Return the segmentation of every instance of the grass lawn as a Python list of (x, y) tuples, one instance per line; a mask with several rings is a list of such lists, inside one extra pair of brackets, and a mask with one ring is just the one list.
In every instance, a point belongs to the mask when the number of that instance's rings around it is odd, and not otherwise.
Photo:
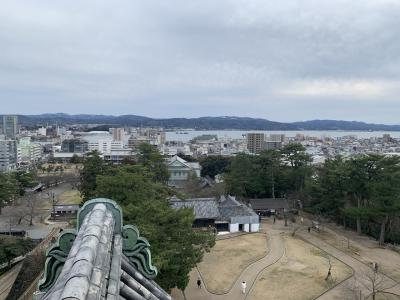
[(198, 266), (208, 290), (214, 293), (223, 293), (229, 290), (232, 285), (243, 270), (251, 263), (263, 257), (267, 254), (267, 242), (265, 234), (256, 233), (238, 236), (236, 237), (217, 241), (215, 246), (212, 248), (210, 253), (206, 253), (202, 261)]
[(266, 300), (270, 299), (279, 300), (300, 300), (311, 299), (353, 274), (351, 268), (331, 256), (330, 259), (332, 266), (331, 272), (332, 276), (329, 280), (325, 281), (329, 266), (329, 256), (324, 252), (300, 239), (294, 238), (289, 235), (285, 235), (284, 238), (286, 252), (282, 259), (275, 264), (264, 271), (256, 284), (249, 298), (251, 300)]

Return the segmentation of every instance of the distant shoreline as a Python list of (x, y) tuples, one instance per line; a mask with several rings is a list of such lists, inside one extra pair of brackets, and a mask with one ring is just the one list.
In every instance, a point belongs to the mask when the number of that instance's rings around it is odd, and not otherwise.
[(307, 131), (311, 130), (316, 131), (320, 130), (327, 131), (377, 131), (381, 132), (388, 131), (400, 131), (400, 125), (375, 124), (356, 121), (330, 120), (314, 120), (288, 123), (271, 121), (266, 119), (259, 118), (239, 117), (232, 116), (216, 117), (182, 118), (168, 118), (160, 119), (134, 115), (111, 116), (101, 115), (79, 115), (57, 114), (44, 114), (40, 115), (18, 115), (19, 123), (26, 126), (37, 126), (56, 125), (90, 125), (91, 130), (107, 130), (111, 127), (122, 127), (126, 126), (135, 127), (156, 127), (163, 128), (167, 131), (186, 130), (222, 130), (227, 131), (231, 130), (274, 131)]

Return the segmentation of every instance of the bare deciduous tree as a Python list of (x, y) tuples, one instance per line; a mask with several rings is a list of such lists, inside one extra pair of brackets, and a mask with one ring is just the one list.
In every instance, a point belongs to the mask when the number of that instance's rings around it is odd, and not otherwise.
[(332, 272), (331, 274), (332, 268), (331, 257), (329, 256), (327, 257), (329, 266), (327, 274), (325, 278), (325, 281), (328, 281), (331, 277), (332, 279)]
[(393, 284), (385, 275), (376, 271), (373, 267), (370, 270), (357, 279), (355, 279), (348, 283), (345, 289), (346, 295), (345, 299), (352, 300), (376, 300), (378, 295), (390, 295), (389, 290), (399, 284), (397, 283)]

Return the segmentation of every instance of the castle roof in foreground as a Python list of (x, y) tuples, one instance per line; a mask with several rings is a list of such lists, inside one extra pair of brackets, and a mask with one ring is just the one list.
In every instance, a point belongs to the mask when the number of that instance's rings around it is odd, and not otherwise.
[(132, 225), (123, 225), (121, 208), (112, 200), (101, 198), (87, 201), (78, 213), (76, 230), (65, 230), (61, 232), (56, 243), (47, 252), (47, 257), (44, 274), (38, 285), (38, 290), (35, 294), (35, 300), (88, 300), (101, 299), (141, 300), (145, 299), (156, 300), (171, 300), (171, 296), (153, 281), (157, 274), (157, 268), (152, 265), (151, 258), (150, 246), (147, 240), (140, 236), (138, 229)]

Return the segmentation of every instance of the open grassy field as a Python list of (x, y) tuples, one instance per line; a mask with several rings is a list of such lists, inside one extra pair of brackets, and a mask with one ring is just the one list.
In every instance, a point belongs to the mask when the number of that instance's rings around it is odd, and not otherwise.
[(259, 233), (254, 233), (217, 241), (215, 246), (212, 248), (210, 253), (206, 253), (203, 260), (198, 266), (208, 290), (214, 293), (223, 293), (229, 290), (232, 285), (243, 270), (251, 263), (263, 257), (267, 254), (267, 240), (265, 234)]
[(58, 201), (59, 204), (80, 204), (82, 200), (80, 194), (78, 190), (74, 189), (75, 190), (70, 190), (66, 191), (59, 196)]
[[(270, 299), (279, 300), (301, 300), (312, 299), (352, 274), (351, 268), (317, 248), (300, 239), (288, 235), (284, 235), (285, 249), (285, 254), (280, 261), (265, 270), (262, 274), (255, 286), (249, 298), (252, 300), (266, 300)], [(331, 271), (332, 277), (325, 281), (329, 267), (329, 261), (332, 266)]]

